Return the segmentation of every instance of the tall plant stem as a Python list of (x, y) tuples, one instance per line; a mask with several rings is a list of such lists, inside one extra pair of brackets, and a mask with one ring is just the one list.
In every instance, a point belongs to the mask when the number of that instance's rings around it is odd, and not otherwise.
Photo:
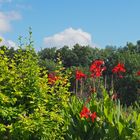
[(83, 82), (81, 78), (80, 82), (81, 86), (80, 84), (80, 95), (82, 98), (83, 86)]
[(112, 93), (114, 90), (114, 78), (112, 73), (111, 83)]
[(78, 89), (78, 80), (76, 78), (76, 95), (77, 97)]
[(97, 92), (99, 90), (100, 84), (101, 80), (100, 82), (100, 78), (99, 76), (98, 81)]
[(105, 90), (107, 87), (107, 76), (105, 74), (104, 86)]
[(96, 79), (94, 77), (92, 80), (92, 84), (94, 91), (96, 87), (95, 88), (95, 83)]

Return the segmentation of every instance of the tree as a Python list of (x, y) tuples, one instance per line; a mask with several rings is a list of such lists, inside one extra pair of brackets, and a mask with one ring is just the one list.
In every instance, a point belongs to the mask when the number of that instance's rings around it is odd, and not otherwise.
[(40, 59), (44, 59), (43, 60), (47, 59), (55, 61), (56, 59), (56, 48), (54, 47), (52, 48), (46, 48), (42, 50), (39, 52), (38, 53), (40, 57)]

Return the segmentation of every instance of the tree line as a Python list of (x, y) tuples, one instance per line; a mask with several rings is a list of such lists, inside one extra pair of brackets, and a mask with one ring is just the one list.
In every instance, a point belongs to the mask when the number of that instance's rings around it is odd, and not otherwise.
[[(69, 46), (65, 46), (59, 49), (55, 47), (51, 48), (45, 48), (33, 54), (36, 55), (39, 57), (39, 62), (38, 62), (41, 67), (45, 69), (49, 72), (53, 72), (56, 68), (58, 55), (61, 56), (61, 60), (63, 65), (66, 69), (69, 69), (72, 73), (70, 81), (71, 81), (71, 87), (70, 89), (72, 92), (75, 84), (75, 71), (76, 69), (80, 69), (85, 71), (85, 73), (88, 73), (89, 67), (91, 65), (92, 61), (97, 60), (99, 59), (104, 61), (107, 68), (103, 73), (103, 77), (105, 74), (108, 78), (107, 77), (107, 82), (110, 83), (111, 81), (110, 76), (111, 78), (112, 72), (112, 68), (119, 62), (124, 63), (125, 67), (126, 67), (127, 75), (124, 79), (118, 79), (115, 83), (115, 87), (117, 92), (123, 96), (123, 100), (125, 104), (129, 104), (133, 102), (138, 99), (138, 94), (140, 94), (140, 86), (139, 82), (136, 82), (139, 80), (137, 76), (135, 76), (137, 71), (140, 70), (140, 40), (135, 44), (131, 43), (132, 42), (127, 43), (124, 47), (108, 46), (104, 48), (95, 48), (88, 46), (82, 46), (78, 44), (75, 44), (71, 49)], [(7, 56), (11, 58), (15, 55), (13, 54), (18, 52), (18, 50), (14, 50), (14, 48), (7, 48)], [(5, 46), (1, 46), (1, 49), (5, 48)], [(110, 86), (108, 86), (108, 91), (110, 88)], [(24, 48), (23, 51), (25, 51)]]

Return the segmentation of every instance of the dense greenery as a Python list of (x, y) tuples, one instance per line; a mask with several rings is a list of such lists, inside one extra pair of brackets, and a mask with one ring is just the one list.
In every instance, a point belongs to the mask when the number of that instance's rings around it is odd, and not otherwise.
[(89, 69), (89, 67), (91, 64), (93, 60), (95, 60), (100, 59), (105, 61), (105, 65), (108, 69), (102, 74), (106, 75), (107, 83), (107, 88), (109, 92), (111, 88), (111, 82), (112, 68), (119, 62), (124, 63), (124, 64), (126, 68), (126, 74), (125, 74), (123, 79), (116, 79), (114, 88), (116, 93), (120, 95), (121, 97), (121, 103), (129, 105), (137, 100), (140, 87), (136, 73), (140, 68), (140, 41), (137, 41), (137, 44), (135, 45), (131, 43), (127, 43), (125, 47), (119, 47), (119, 48), (111, 46), (107, 46), (107, 47), (103, 49), (99, 48), (92, 48), (89, 46), (81, 46), (77, 44), (71, 49), (67, 46), (65, 46), (59, 49), (53, 48), (46, 48), (38, 53), (40, 57), (40, 62), (41, 66), (46, 66), (46, 70), (47, 69), (51, 71), (55, 69), (55, 63), (57, 56), (58, 53), (60, 53), (62, 57), (62, 60), (64, 67), (71, 70), (73, 74), (71, 78), (71, 91), (73, 91), (75, 84), (75, 78), (74, 80), (75, 75), (75, 71), (77, 68), (80, 69), (84, 70), (85, 73), (88, 73)]
[[(96, 93), (92, 95), (89, 102), (85, 101), (82, 101), (74, 96), (72, 98), (69, 108), (67, 112), (69, 115), (69, 124), (70, 122), (67, 132), (67, 136), (66, 134), (65, 139), (70, 140), (139, 140), (140, 136), (140, 114), (133, 107), (133, 110), (130, 106), (129, 108), (125, 108), (121, 106), (119, 100), (115, 102), (111, 100), (106, 92), (107, 91), (102, 91), (104, 96), (103, 98), (99, 100), (96, 96)], [(81, 112), (83, 106), (87, 106), (93, 113), (94, 110), (97, 114), (97, 118), (96, 118), (93, 123), (90, 118), (80, 118), (78, 113), (76, 112)]]
[[(60, 49), (52, 48), (46, 48), (37, 53), (33, 48), (32, 42), (16, 50), (12, 48), (8, 48), (5, 46), (0, 47), (0, 139), (5, 140), (56, 140), (62, 139), (71, 140), (136, 140), (140, 139), (140, 104), (139, 100), (140, 88), (140, 76), (135, 75), (140, 69), (140, 41), (138, 41), (136, 45), (129, 43), (124, 48), (119, 48), (108, 46), (104, 49), (92, 48), (89, 46), (81, 46), (77, 44), (71, 49), (67, 45)], [(102, 59), (105, 63), (104, 65), (107, 69), (103, 71), (103, 75), (96, 80), (95, 84), (96, 90), (92, 90), (88, 96), (85, 96), (85, 92), (89, 93), (89, 85), (93, 82), (89, 77), (78, 81), (77, 87), (75, 85), (75, 71), (78, 69), (89, 75), (89, 67), (93, 60), (97, 60)], [(112, 68), (120, 62), (125, 65), (126, 71), (123, 75), (123, 78), (119, 78), (112, 73)], [(83, 96), (75, 96), (75, 88), (79, 89)], [(120, 98), (115, 100), (111, 97), (116, 93)], [(82, 87), (82, 82), (84, 83), (84, 87)], [(106, 86), (104, 82), (106, 79)], [(112, 76), (113, 78), (113, 85), (112, 82)]]
[(44, 70), (45, 69), (39, 67), (39, 60), (37, 55), (31, 46), (27, 46), (23, 49), (18, 49), (13, 55), (9, 55), (9, 50), (3, 46), (0, 50), (0, 138), (4, 140), (4, 139), (13, 140), (23, 140), (36, 139), (34, 140), (45, 139), (62, 139), (65, 132), (66, 127), (64, 121), (64, 111), (68, 106), (69, 97), (70, 93), (68, 91), (69, 84), (67, 81), (68, 77), (68, 73), (65, 71), (62, 72), (61, 62), (59, 59), (56, 73), (58, 80), (54, 83), (49, 83), (48, 78), (48, 71)]
[[(124, 54), (128, 55), (127, 54), (127, 53), (139, 55), (140, 53), (140, 41), (138, 41), (136, 45), (135, 45), (131, 43), (126, 43), (128, 44), (124, 47), (120, 47), (118, 48), (114, 46), (105, 46), (107, 47), (102, 49), (100, 48), (93, 48), (89, 46), (83, 46), (77, 45), (79, 44), (74, 45), (72, 49), (67, 46), (65, 46), (59, 49), (53, 48), (46, 48), (42, 50), (38, 53), (41, 59), (42, 60), (46, 60), (46, 64), (47, 62), (47, 60), (52, 60), (54, 63), (56, 59), (58, 53), (60, 53), (62, 57), (63, 63), (65, 67), (77, 66), (88, 67), (91, 63), (93, 60), (98, 59), (102, 59), (107, 61), (107, 59), (110, 63), (110, 64), (114, 63), (113, 64), (117, 61), (121, 59), (121, 55)], [(125, 56), (124, 56), (125, 58), (127, 57)]]

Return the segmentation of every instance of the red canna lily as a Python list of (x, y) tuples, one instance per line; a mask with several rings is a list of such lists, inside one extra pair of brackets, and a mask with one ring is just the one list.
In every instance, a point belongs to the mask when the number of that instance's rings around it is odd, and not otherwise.
[(112, 71), (113, 73), (126, 72), (126, 70), (124, 66), (125, 65), (121, 63), (117, 63), (119, 64), (113, 68)]
[(96, 61), (92, 62), (92, 65), (90, 67), (90, 71), (92, 72), (91, 77), (93, 77), (93, 78), (102, 76), (102, 72), (107, 69), (106, 68), (106, 67), (102, 65), (104, 65), (104, 61), (102, 60), (94, 60)]
[(96, 60), (94, 61), (93, 61), (90, 67), (90, 71), (93, 72), (96, 70), (94, 69), (100, 68), (101, 68), (101, 67), (104, 63), (104, 61), (102, 60)]
[(89, 118), (90, 114), (90, 111), (85, 105), (80, 113), (80, 117), (82, 118), (86, 117), (84, 118)]
[(96, 112), (93, 112), (90, 116), (92, 120), (93, 123), (96, 117), (97, 118)]
[(119, 79), (120, 78), (124, 78), (123, 77), (121, 74), (121, 73), (125, 73), (126, 71), (126, 70), (123, 63), (118, 63), (118, 65), (113, 68), (112, 71), (114, 73), (118, 74)]
[(78, 70), (76, 70), (76, 80), (79, 80), (83, 78), (86, 78), (86, 76), (82, 71)]
[(94, 64), (97, 66), (95, 67), (99, 67), (104, 64), (104, 61), (102, 60), (97, 60), (95, 62), (94, 60)]
[(96, 72), (96, 77), (98, 77), (102, 76), (102, 73), (100, 69), (98, 68)]
[(90, 71), (93, 72), (94, 72), (95, 68), (96, 70), (96, 65), (93, 63), (90, 67)]
[[(80, 117), (83, 118), (87, 118), (85, 119), (91, 118), (92, 122), (94, 122), (94, 121), (97, 117), (96, 112), (91, 113), (89, 109), (88, 109), (85, 105), (80, 113)], [(89, 99), (88, 98), (88, 100), (89, 100)]]

